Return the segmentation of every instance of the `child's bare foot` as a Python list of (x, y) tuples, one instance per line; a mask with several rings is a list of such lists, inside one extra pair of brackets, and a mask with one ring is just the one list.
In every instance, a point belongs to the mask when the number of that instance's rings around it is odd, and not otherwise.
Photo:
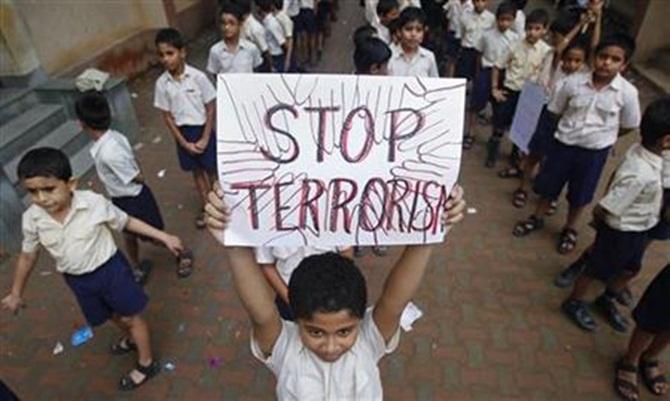
[(617, 394), (625, 400), (630, 401), (637, 401), (639, 398), (639, 393), (637, 379), (638, 370), (636, 366), (626, 363), (623, 358), (616, 363), (614, 386)]
[(668, 381), (659, 367), (659, 362), (656, 360), (644, 359), (644, 357), (640, 364), (640, 369), (643, 381), (648, 390), (653, 394), (658, 396), (666, 394), (668, 391)]

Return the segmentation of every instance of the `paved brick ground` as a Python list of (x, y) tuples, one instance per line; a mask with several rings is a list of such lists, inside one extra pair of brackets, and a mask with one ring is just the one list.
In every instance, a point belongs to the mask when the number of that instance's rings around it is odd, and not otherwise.
[[(464, 156), (462, 178), (470, 205), (478, 210), (452, 232), (447, 243), (434, 254), (430, 273), (415, 300), (427, 315), (415, 324), (414, 332), (403, 334), (399, 350), (381, 363), (387, 400), (535, 400), (612, 400), (611, 377), (613, 362), (625, 347), (627, 338), (601, 324), (596, 334), (584, 334), (559, 315), (558, 306), (565, 293), (551, 285), (552, 276), (576, 257), (577, 252), (567, 258), (554, 252), (554, 243), (565, 212), (565, 204), (542, 232), (523, 240), (511, 237), (513, 223), (530, 212), (515, 210), (509, 203), (513, 186), (482, 167), (484, 149), (481, 142)], [(252, 359), (248, 347), (248, 328), (246, 318), (231, 288), (223, 250), (206, 232), (197, 231), (192, 223), (199, 204), (191, 178), (178, 169), (173, 143), (151, 104), (157, 69), (131, 83), (142, 128), (138, 155), (166, 219), (169, 230), (180, 234), (194, 249), (198, 259), (196, 273), (186, 281), (175, 278), (173, 259), (163, 250), (148, 248), (144, 253), (156, 266), (147, 289), (152, 299), (146, 315), (152, 327), (153, 343), (163, 362), (172, 362), (177, 368), (165, 372), (133, 394), (121, 394), (116, 391), (116, 381), (133, 363), (132, 357), (112, 357), (105, 351), (117, 334), (112, 326), (98, 329), (93, 340), (78, 349), (68, 345), (70, 335), (83, 321), (73, 298), (47, 257), (42, 258), (25, 293), (30, 306), (17, 317), (0, 314), (0, 376), (26, 400), (272, 400), (274, 381), (268, 371)], [(344, 8), (319, 70), (326, 72), (351, 72), (349, 32), (363, 19), (353, 0), (343, 0)], [(636, 296), (668, 259), (670, 247), (656, 243), (648, 250), (642, 274), (633, 287)], [(385, 258), (363, 257), (360, 261), (375, 297), (397, 249)], [(190, 57), (194, 65), (203, 67), (205, 50), (215, 39), (214, 32), (197, 39)], [(10, 285), (11, 267), (6, 264), (0, 268), (0, 293), (5, 294)], [(619, 144), (616, 155), (607, 163), (609, 173), (630, 143), (630, 139)], [(588, 245), (594, 234), (583, 224), (580, 249)], [(656, 94), (643, 83), (639, 82), (644, 104)], [(65, 344), (65, 352), (54, 357), (51, 351), (58, 340)], [(95, 179), (84, 178), (80, 185), (100, 188)], [(484, 139), (489, 128), (480, 127), (479, 136)], [(161, 169), (166, 169), (163, 179), (156, 176)], [(654, 399), (643, 391), (643, 400)], [(670, 370), (667, 352), (664, 360)]]

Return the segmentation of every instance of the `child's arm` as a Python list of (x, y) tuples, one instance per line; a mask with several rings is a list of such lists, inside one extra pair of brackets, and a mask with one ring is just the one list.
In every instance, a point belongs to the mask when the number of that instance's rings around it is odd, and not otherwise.
[(164, 121), (168, 128), (170, 132), (173, 136), (178, 145), (190, 152), (193, 153), (193, 145), (187, 141), (180, 131), (172, 115), (169, 111), (161, 110), (162, 116)]
[(13, 313), (16, 314), (23, 303), (22, 296), (29, 277), (38, 259), (39, 253), (39, 249), (33, 252), (21, 252), (18, 257), (12, 287), (10, 293), (1, 301), (3, 309), (8, 310)]
[(568, 32), (560, 43), (557, 43), (555, 48), (554, 67), (557, 66), (562, 57), (563, 53), (565, 50), (584, 27), (584, 26), (588, 26), (589, 20), (588, 14), (584, 13), (581, 17), (579, 22)]
[(274, 295), (255, 259), (252, 248), (230, 247), (227, 251), (234, 285), (239, 297), (251, 320), (253, 329), (253, 335), (261, 350), (266, 355), (270, 355), (281, 330), (281, 320), (274, 303)]
[(180, 239), (163, 231), (159, 230), (140, 220), (129, 216), (126, 224), (125, 229), (136, 234), (137, 234), (154, 239), (162, 243), (174, 254), (178, 256), (183, 250), (183, 246)]
[(284, 47), (284, 51), (286, 56), (285, 60), (284, 71), (287, 72), (289, 71), (291, 65), (291, 61), (293, 49), (293, 41), (292, 37), (288, 37), (290, 38), (286, 38), (286, 41)]
[(205, 104), (206, 114), (206, 120), (203, 131), (199, 140), (194, 144), (195, 148), (200, 152), (197, 153), (203, 153), (209, 143), (211, 136), (215, 113), (215, 100), (212, 100)]
[(289, 303), (288, 291), (288, 287), (279, 274), (275, 264), (260, 264), (263, 274), (274, 291), (281, 297), (284, 302)]
[(589, 6), (589, 10), (593, 11), (595, 14), (595, 24), (591, 39), (589, 52), (587, 61), (588, 61), (590, 67), (594, 68), (596, 48), (600, 40), (602, 31), (602, 8), (604, 4), (604, 0), (600, 0), (594, 4)]
[(502, 102), (506, 100), (505, 92), (499, 88), (500, 82), (499, 84), (501, 74), (499, 69), (496, 65), (492, 69), (491, 90), (491, 94), (494, 99), (498, 102)]

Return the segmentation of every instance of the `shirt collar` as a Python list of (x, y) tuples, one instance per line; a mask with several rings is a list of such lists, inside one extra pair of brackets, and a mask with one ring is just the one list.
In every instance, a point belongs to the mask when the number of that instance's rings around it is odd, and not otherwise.
[(661, 171), (663, 167), (663, 160), (662, 156), (656, 154), (650, 151), (640, 144), (636, 144), (634, 150), (639, 156), (639, 157), (650, 165), (654, 171)]
[(94, 142), (90, 150), (90, 154), (95, 158), (99, 152), (104, 143), (108, 142), (111, 138), (112, 135), (110, 133), (111, 130), (107, 130), (101, 137), (94, 141)]
[[(184, 66), (184, 71), (182, 75), (182, 78), (186, 78), (191, 76), (193, 68), (189, 65), (185, 63)], [(175, 82), (179, 82), (167, 71), (165, 71), (168, 80)]]
[[(602, 89), (612, 89), (616, 91), (621, 90), (623, 83), (623, 79), (618, 72), (614, 79), (606, 86)], [(588, 74), (584, 74), (582, 79), (582, 83), (589, 86), (589, 87), (593, 88), (593, 72)]]

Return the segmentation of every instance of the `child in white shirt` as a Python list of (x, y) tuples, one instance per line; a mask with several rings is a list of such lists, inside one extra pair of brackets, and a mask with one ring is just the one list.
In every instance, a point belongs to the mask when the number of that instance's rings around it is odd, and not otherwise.
[(285, 64), (285, 48), (286, 42), (284, 30), (274, 14), (275, 9), (274, 2), (276, 0), (255, 0), (258, 7), (266, 35), (266, 40), (268, 44), (270, 54), (272, 58), (272, 72), (284, 72)]
[(425, 15), (421, 9), (414, 7), (407, 7), (401, 13), (398, 19), (398, 23), (401, 37), (400, 44), (392, 46), (393, 54), (388, 65), (389, 75), (396, 76), (439, 77), (437, 66), (434, 54), (421, 46), (423, 39), (426, 26), (426, 19)]
[(224, 73), (251, 73), (262, 65), (263, 61), (260, 51), (253, 43), (241, 38), (241, 30), (243, 18), (242, 10), (237, 4), (228, 2), (223, 4), (219, 10), (220, 24), (220, 28), (222, 40), (214, 44), (210, 49), (206, 70), (213, 75)]

